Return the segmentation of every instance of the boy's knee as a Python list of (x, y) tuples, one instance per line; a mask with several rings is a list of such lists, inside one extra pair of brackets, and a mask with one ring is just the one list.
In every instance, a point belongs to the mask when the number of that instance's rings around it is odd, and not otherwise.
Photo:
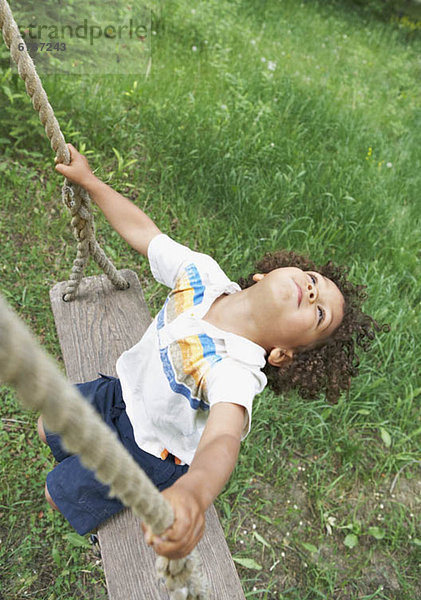
[(47, 443), (46, 436), (43, 424), (42, 416), (41, 415), (38, 419), (37, 424), (37, 428), (38, 434), (41, 439), (44, 443)]
[(59, 510), (57, 506), (54, 502), (49, 493), (48, 488), (46, 483), (45, 486), (45, 497), (47, 501), (52, 508), (56, 510)]

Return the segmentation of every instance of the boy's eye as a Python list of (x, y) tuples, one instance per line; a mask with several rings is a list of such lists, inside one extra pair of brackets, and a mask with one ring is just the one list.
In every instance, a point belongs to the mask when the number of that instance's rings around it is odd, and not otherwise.
[(317, 283), (317, 279), (314, 275), (310, 274), (309, 274), (311, 281), (312, 279), (313, 284), (316, 284)]
[(324, 313), (322, 309), (319, 307), (317, 307), (318, 315), (318, 325), (320, 324), (324, 317)]

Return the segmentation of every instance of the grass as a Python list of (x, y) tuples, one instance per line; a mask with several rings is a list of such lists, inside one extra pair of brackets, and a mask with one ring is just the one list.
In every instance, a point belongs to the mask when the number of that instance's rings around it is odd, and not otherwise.
[[(419, 596), (419, 496), (420, 304), (420, 153), (419, 30), (395, 19), (387, 22), (349, 2), (238, 1), (178, 2), (153, 7), (152, 68), (149, 76), (46, 77), (43, 81), (66, 138), (85, 152), (99, 175), (146, 210), (164, 231), (192, 247), (212, 254), (233, 279), (251, 271), (253, 262), (265, 252), (283, 247), (309, 253), (315, 261), (333, 260), (348, 265), (353, 279), (368, 286), (367, 312), (392, 328), (375, 342), (372, 353), (361, 357), (360, 375), (337, 405), (329, 406), (323, 398), (309, 404), (296, 396), (276, 397), (267, 389), (256, 399), (251, 433), (244, 443), (236, 471), (216, 504), (248, 598), (293, 600), (352, 599), (412, 600)], [(48, 298), (49, 287), (68, 276), (75, 251), (67, 215), (59, 203), (60, 178), (55, 174), (49, 144), (20, 82), (8, 68), (8, 51), (0, 50), (1, 291), (54, 357), (61, 360)], [(105, 599), (101, 566), (85, 538), (76, 537), (69, 526), (44, 503), (42, 490), (52, 459), (35, 434), (36, 415), (22, 411), (11, 389), (3, 388), (0, 409), (0, 540), (0, 599)], [(118, 267), (133, 268), (140, 274), (151, 311), (157, 312), (166, 292), (152, 280), (147, 265), (96, 215), (98, 238)]]

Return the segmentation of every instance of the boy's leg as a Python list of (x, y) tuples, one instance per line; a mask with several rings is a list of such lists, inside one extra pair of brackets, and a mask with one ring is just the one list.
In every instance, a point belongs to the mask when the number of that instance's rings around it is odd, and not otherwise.
[[(97, 528), (98, 524), (124, 508), (123, 504), (116, 498), (109, 498), (109, 487), (99, 482), (95, 477), (93, 472), (83, 466), (78, 456), (70, 454), (63, 448), (60, 436), (45, 429), (41, 416), (38, 420), (38, 433), (41, 439), (48, 444), (55, 458), (59, 464), (47, 475), (47, 481), (45, 487), (45, 497), (50, 506), (62, 513), (78, 533), (82, 535)], [(75, 385), (79, 391), (112, 429), (116, 431), (114, 423), (123, 409), (124, 403), (116, 411), (116, 403), (121, 400), (121, 394), (117, 378), (102, 375), (98, 379), (88, 382)], [(116, 386), (119, 391), (116, 395)]]
[[(102, 522), (124, 509), (124, 505), (118, 498), (109, 496), (109, 486), (103, 484), (97, 480), (93, 472), (82, 465), (78, 456), (72, 455), (60, 462), (52, 471), (48, 473), (45, 488), (45, 495), (48, 503), (62, 514), (79, 534), (83, 535), (97, 529)], [(176, 480), (188, 470), (188, 465), (176, 465), (171, 455), (164, 461), (140, 450), (134, 458), (161, 491), (172, 485)]]
[[(42, 416), (39, 416), (37, 423), (37, 428), (38, 434), (41, 440), (46, 444), (47, 442), (46, 436), (43, 424)], [(45, 483), (45, 497), (48, 503), (53, 509), (58, 510), (58, 508), (52, 499), (50, 495), (48, 490), (47, 483)]]
[[(39, 416), (37, 423), (37, 428), (38, 434), (41, 440), (46, 444), (47, 442), (46, 436), (43, 424), (42, 416)], [(48, 503), (53, 509), (58, 510), (58, 508), (52, 499), (50, 495), (48, 490), (47, 483), (45, 483), (45, 497)]]
[(47, 443), (46, 435), (45, 432), (43, 424), (42, 416), (39, 416), (37, 423), (37, 428), (38, 434), (41, 440), (45, 443)]
[(83, 535), (97, 529), (99, 524), (124, 508), (123, 504), (116, 497), (109, 497), (109, 487), (98, 481), (92, 471), (83, 466), (78, 456), (71, 455), (58, 464), (52, 471), (48, 473), (45, 491), (47, 500), (51, 506), (59, 511), (79, 534)]
[[(76, 530), (82, 535), (96, 529), (99, 524), (124, 508), (123, 504), (116, 498), (109, 498), (109, 487), (101, 483), (95, 478), (94, 473), (83, 466), (78, 456), (67, 454), (61, 445), (59, 436), (40, 428), (40, 436), (44, 433), (46, 440), (59, 463), (47, 476), (46, 497), (50, 505), (59, 510)], [(157, 487), (161, 491), (174, 483), (176, 479), (187, 471), (188, 465), (176, 465), (174, 459), (171, 455), (164, 461), (141, 450), (136, 444), (131, 424), (126, 413), (119, 380), (113, 377), (102, 376), (97, 380), (77, 385), (80, 391), (94, 407), (103, 419), (118, 436), (121, 442)]]
[[(81, 394), (93, 407), (97, 411), (107, 424), (111, 425), (110, 421), (108, 416), (112, 407), (113, 397), (113, 392), (107, 391), (107, 388), (110, 388), (110, 382), (116, 381), (116, 378), (107, 376), (100, 374), (102, 376), (95, 380), (87, 382), (74, 384)], [(51, 432), (44, 427), (42, 416), (39, 416), (37, 427), (39, 436), (43, 442), (48, 444), (56, 461), (59, 462), (72, 455), (63, 446), (61, 438), (58, 434)]]
[(45, 497), (48, 503), (53, 509), (58, 510), (59, 510), (57, 506), (52, 499), (49, 493), (49, 491), (46, 482), (45, 487)]

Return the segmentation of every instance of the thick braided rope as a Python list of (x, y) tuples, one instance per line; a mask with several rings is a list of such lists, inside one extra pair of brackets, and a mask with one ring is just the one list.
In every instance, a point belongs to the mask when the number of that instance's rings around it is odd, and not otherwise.
[[(124, 505), (129, 507), (159, 535), (170, 526), (174, 518), (171, 506), (158, 491), (119, 441), (117, 437), (100, 418), (95, 411), (61, 373), (53, 361), (40, 346), (30, 331), (20, 320), (0, 294), (0, 381), (15, 388), (24, 407), (40, 411), (48, 428), (60, 434), (66, 448), (71, 452), (79, 455), (84, 465), (95, 472), (98, 479), (111, 487), (111, 494), (120, 498)], [(160, 557), (157, 561), (157, 573), (164, 578), (172, 600), (208, 600), (207, 583), (203, 574), (199, 555), (196, 548), (187, 558), (178, 560), (170, 560)]]
[[(31, 58), (27, 51), (25, 43), (20, 33), (7, 0), (0, 0), (0, 24), (5, 42), (11, 53), (12, 58), (18, 68), (18, 73), (25, 83), (26, 90), (32, 101), (34, 108), (38, 113), (52, 148), (56, 154), (57, 161), (67, 165), (70, 161), (70, 154), (59, 125)], [(64, 300), (73, 300), (82, 277), (84, 268), (88, 262), (90, 253), (112, 282), (119, 289), (126, 289), (129, 284), (125, 281), (99, 247), (96, 241), (91, 206), (91, 201), (86, 191), (82, 188), (66, 179), (62, 191), (62, 200), (71, 211), (74, 234), (78, 242), (77, 255), (72, 270), (69, 282), (64, 295)], [(19, 50), (20, 43), (23, 49)]]

